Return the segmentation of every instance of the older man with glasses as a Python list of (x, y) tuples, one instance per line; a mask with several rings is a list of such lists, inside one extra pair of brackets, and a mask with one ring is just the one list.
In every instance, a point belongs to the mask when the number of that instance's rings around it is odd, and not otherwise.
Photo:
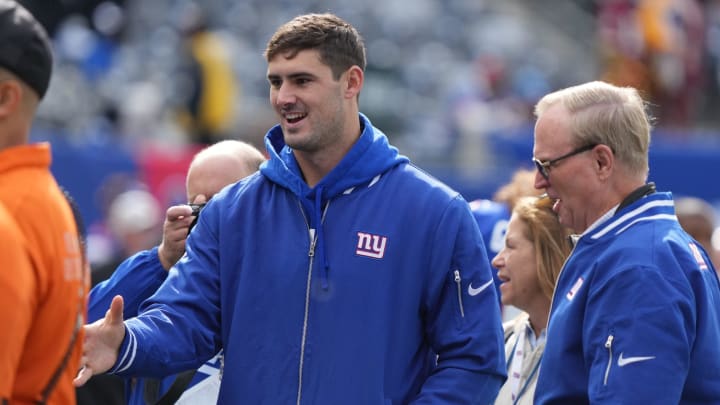
[(672, 194), (655, 191), (654, 183), (647, 183), (650, 126), (644, 103), (635, 89), (617, 87), (603, 82), (591, 82), (546, 95), (537, 105), (533, 160), (537, 168), (535, 187), (546, 190), (561, 223), (575, 230), (575, 246), (558, 279), (551, 307), (546, 346), (534, 400), (538, 404), (636, 403), (661, 404), (695, 404), (720, 403), (720, 358), (716, 353), (720, 345), (720, 284), (709, 257), (702, 247), (683, 231), (675, 215)]
[(591, 150), (599, 144), (589, 144), (575, 149), (570, 152), (553, 159), (543, 161), (533, 158), (533, 163), (535, 164), (536, 168), (541, 175), (547, 180), (549, 180), (549, 173), (551, 168), (556, 164), (563, 160), (587, 151)]

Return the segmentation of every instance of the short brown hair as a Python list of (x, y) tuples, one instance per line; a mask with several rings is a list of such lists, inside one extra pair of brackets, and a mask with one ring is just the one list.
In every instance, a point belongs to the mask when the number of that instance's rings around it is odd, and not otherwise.
[(268, 62), (278, 55), (285, 54), (292, 59), (299, 51), (313, 49), (318, 50), (322, 62), (330, 67), (336, 80), (352, 66), (357, 65), (364, 71), (366, 66), (366, 53), (363, 39), (354, 27), (342, 19), (332, 14), (308, 14), (299, 16), (280, 26), (268, 42), (264, 55)]

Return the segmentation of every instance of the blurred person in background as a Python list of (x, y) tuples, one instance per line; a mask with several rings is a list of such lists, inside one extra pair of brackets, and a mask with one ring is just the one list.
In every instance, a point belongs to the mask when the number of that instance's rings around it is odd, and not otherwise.
[(635, 89), (601, 82), (590, 82), (550, 93), (541, 99), (536, 107), (537, 121), (535, 127), (533, 157), (537, 170), (535, 186), (546, 191), (562, 224), (580, 234), (574, 237), (575, 246), (558, 279), (552, 303), (545, 352), (541, 363), (535, 398), (536, 404), (639, 403), (666, 404), (693, 404), (720, 403), (720, 358), (716, 355), (720, 342), (720, 284), (709, 256), (681, 227), (675, 215), (672, 194), (656, 191), (654, 183), (647, 183), (650, 122), (644, 102)]
[(637, 0), (606, 0), (597, 2), (597, 34), (600, 56), (601, 78), (605, 81), (621, 86), (629, 86), (637, 89), (643, 94), (651, 94), (652, 88), (652, 78), (651, 71), (646, 59), (646, 49), (636, 13)]
[[(109, 279), (95, 286), (90, 293), (88, 312), (88, 320), (92, 322), (103, 317), (115, 294), (123, 296), (125, 304), (123, 316), (127, 318), (137, 316), (141, 303), (152, 295), (168, 276), (168, 270), (184, 255), (186, 238), (197, 217), (192, 215), (190, 205), (179, 205), (168, 208), (163, 228), (163, 238), (159, 246), (140, 251), (123, 261)], [(257, 171), (260, 165), (265, 159), (261, 152), (249, 144), (240, 141), (229, 140), (216, 143), (202, 150), (195, 155), (188, 169), (186, 180), (186, 191), (188, 204), (204, 204), (224, 187), (237, 181)], [(191, 370), (159, 380), (150, 378), (126, 378), (124, 392), (127, 404), (140, 405), (160, 403), (192, 404), (216, 404), (220, 382), (219, 373), (221, 361), (219, 355), (205, 363), (199, 370)], [(98, 378), (93, 378), (87, 385), (78, 388), (78, 393), (85, 393), (86, 404), (97, 403), (98, 398), (106, 398), (108, 390), (115, 392), (109, 385), (95, 384), (95, 388), (89, 388)], [(119, 378), (117, 376), (104, 375), (99, 377)], [(122, 402), (122, 393), (118, 397)]]
[(71, 207), (50, 171), (51, 156), (50, 145), (46, 143), (29, 144), (30, 131), (39, 104), (45, 94), (52, 74), (53, 58), (46, 31), (28, 11), (14, 1), (0, 0), (0, 207), (3, 238), (2, 258), (3, 270), (0, 276), (0, 321), (5, 329), (0, 335), (0, 402), (9, 404), (26, 403), (71, 404), (76, 400), (72, 380), (80, 364), (83, 324), (86, 313), (86, 295), (89, 285), (83, 262), (78, 229)]
[[(518, 199), (528, 196), (539, 195), (539, 191), (534, 188), (534, 172), (528, 169), (520, 168), (514, 172), (510, 181), (500, 187), (490, 199), (480, 199), (470, 202), (470, 208), (481, 232), (487, 253), (490, 260), (496, 256), (504, 246), (505, 240), (505, 234), (513, 208)], [(515, 317), (518, 313), (517, 309), (505, 306), (501, 304), (503, 315), (503, 319), (507, 320)], [(493, 268), (493, 277), (495, 281), (495, 287), (501, 303), (500, 288), (501, 282), (497, 275), (497, 269)]]
[(552, 210), (553, 201), (548, 198), (523, 197), (514, 205), (513, 212), (507, 227), (504, 247), (493, 259), (493, 264), (498, 270), (498, 275), (502, 282), (501, 289), (501, 297), (503, 305), (511, 305), (524, 311), (514, 319), (504, 324), (505, 338), (505, 353), (507, 360), (508, 378), (498, 394), (495, 404), (532, 404), (540, 365), (546, 341), (546, 328), (554, 286), (561, 268), (572, 248), (569, 230), (560, 224), (556, 215)]
[(651, 70), (652, 92), (650, 93), (660, 121), (663, 126), (686, 128), (691, 127), (698, 116), (703, 89), (705, 85), (704, 75), (705, 43), (705, 20), (703, 6), (699, 0), (637, 0), (637, 17), (647, 53), (647, 62)]
[(154, 247), (162, 238), (162, 210), (160, 204), (155, 196), (145, 189), (131, 189), (119, 193), (110, 203), (107, 213), (106, 225), (110, 235), (116, 247), (112, 256), (102, 264), (93, 265), (92, 280), (93, 287), (111, 276), (115, 270), (126, 258), (139, 252)]
[(678, 220), (683, 229), (698, 242), (706, 250), (717, 270), (720, 264), (720, 252), (717, 248), (713, 246), (712, 240), (713, 234), (717, 226), (715, 209), (706, 201), (696, 197), (681, 197), (676, 200), (675, 209)]
[[(105, 259), (96, 263), (91, 263), (91, 299), (88, 305), (88, 321), (94, 321), (92, 298), (93, 292), (98, 284), (109, 279), (128, 257), (151, 248), (161, 240), (162, 214), (160, 204), (150, 192), (143, 189), (132, 189), (119, 192), (109, 202), (105, 224), (110, 248), (98, 243), (99, 234), (91, 235), (89, 249), (98, 249), (102, 252), (90, 252), (93, 256), (107, 255)], [(123, 379), (113, 375), (102, 375), (76, 391), (78, 405), (120, 405), (125, 403), (124, 394)], [(141, 186), (137, 182), (123, 176), (110, 178), (106, 186), (114, 185), (118, 187)], [(112, 190), (103, 190), (112, 195)]]
[(603, 79), (616, 85), (635, 87), (652, 102), (659, 124), (665, 127), (689, 128), (700, 111), (702, 90), (704, 84), (705, 26), (702, 3), (696, 0), (606, 0), (598, 3), (598, 32), (603, 70)]
[(359, 109), (359, 96), (364, 84), (366, 62), (364, 42), (355, 28), (333, 14), (306, 14), (285, 23), (273, 34), (265, 50), (270, 101), (280, 122), (265, 135), (269, 159), (257, 173), (223, 190), (207, 203), (187, 241), (185, 255), (137, 317), (123, 322), (123, 300), (115, 296), (105, 318), (86, 327), (86, 364), (75, 382), (81, 384), (93, 374), (108, 370), (122, 375), (159, 374), (196, 367), (223, 347), (225, 360), (218, 402), (338, 404), (401, 403), (488, 404), (494, 399), (505, 377), (501, 322), (489, 264), (478, 228), (462, 196), (410, 164)]
[(181, 13), (180, 29), (183, 35), (183, 49), (181, 61), (182, 69), (188, 85), (185, 101), (178, 113), (181, 125), (188, 131), (192, 143), (211, 144), (229, 136), (233, 123), (239, 90), (228, 47), (219, 33), (211, 30), (206, 21), (206, 16), (197, 4), (189, 3)]

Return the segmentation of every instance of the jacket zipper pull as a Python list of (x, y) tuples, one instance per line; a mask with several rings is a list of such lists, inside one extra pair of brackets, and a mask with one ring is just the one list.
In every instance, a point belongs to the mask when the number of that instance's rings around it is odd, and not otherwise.
[(462, 286), (461, 281), (462, 281), (459, 270), (454, 270), (454, 280), (457, 285), (458, 298), (459, 308), (460, 306), (461, 317), (464, 318), (464, 309), (462, 299)]
[(310, 258), (314, 257), (315, 251), (316, 240), (315, 235), (315, 229), (313, 228), (314, 229), (309, 229), (310, 243), (310, 248), (308, 254)]
[(613, 356), (612, 351), (612, 343), (614, 339), (614, 338), (613, 334), (609, 334), (611, 335), (608, 335), (607, 339), (604, 345), (607, 350), (608, 348), (609, 357), (605, 374), (604, 379), (604, 385), (606, 386), (608, 381), (610, 369), (611, 368)]

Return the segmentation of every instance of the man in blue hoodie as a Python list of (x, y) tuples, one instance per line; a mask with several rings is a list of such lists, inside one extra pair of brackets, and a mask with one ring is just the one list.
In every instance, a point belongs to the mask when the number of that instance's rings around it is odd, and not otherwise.
[(647, 183), (650, 125), (643, 101), (635, 89), (618, 87), (602, 82), (591, 82), (551, 93), (540, 100), (536, 108), (537, 119), (534, 136), (535, 188), (546, 190), (549, 197), (556, 200), (553, 207), (561, 223), (581, 234), (575, 237), (575, 247), (560, 273), (552, 302), (546, 346), (540, 369), (535, 398), (535, 404), (720, 404), (720, 295), (720, 284), (709, 257), (700, 245), (682, 230), (675, 214), (672, 194), (655, 191), (654, 183)]
[(187, 242), (187, 253), (174, 267), (156, 295), (145, 303), (138, 317), (122, 322), (122, 300), (116, 296), (106, 317), (86, 327), (85, 365), (76, 383), (105, 370), (122, 375), (162, 375), (197, 366), (223, 348), (225, 359), (218, 403), (277, 404), (491, 404), (505, 376), (501, 322), (492, 276), (480, 234), (467, 203), (459, 194), (412, 165), (359, 110), (359, 95), (364, 82), (365, 50), (361, 37), (350, 24), (331, 14), (302, 15), (279, 27), (266, 48), (271, 104), (281, 122), (265, 135), (269, 158), (258, 173), (220, 192), (208, 203)]

